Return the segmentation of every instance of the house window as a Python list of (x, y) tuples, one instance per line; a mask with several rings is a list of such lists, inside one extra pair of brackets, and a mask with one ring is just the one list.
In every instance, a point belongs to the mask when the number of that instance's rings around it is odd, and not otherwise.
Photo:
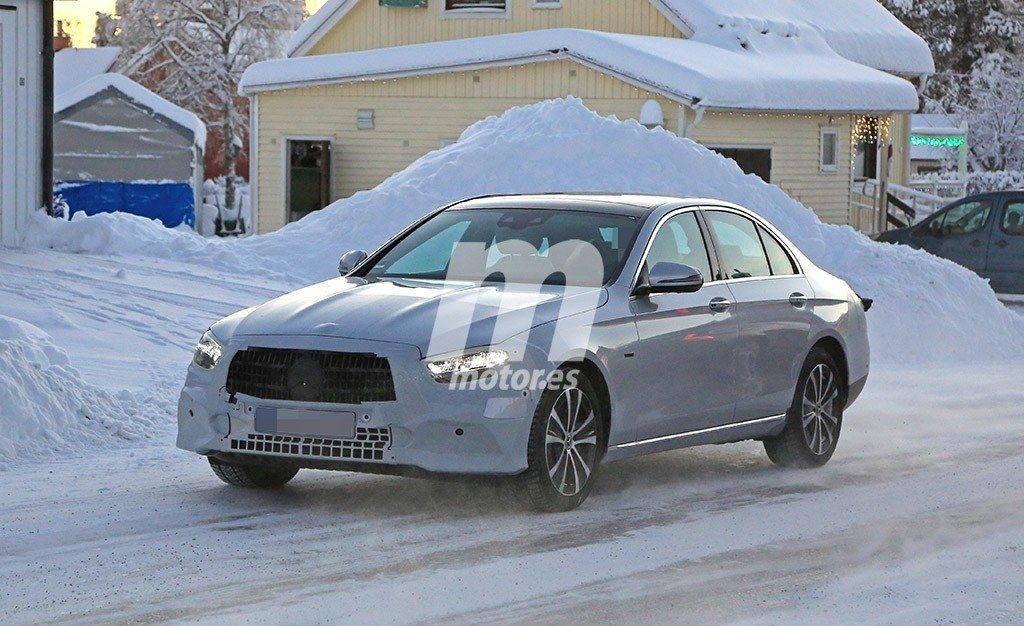
[(820, 170), (823, 172), (834, 172), (838, 171), (839, 156), (839, 129), (835, 127), (822, 127), (820, 131)]
[(289, 222), (296, 221), (315, 211), (326, 207), (330, 202), (330, 168), (331, 142), (326, 140), (288, 140), (287, 145), (289, 164), (287, 175), (287, 188), (288, 198), (287, 217)]
[(505, 18), (510, 17), (511, 0), (444, 0), (442, 7), (442, 17), (492, 17)]
[(712, 150), (736, 162), (744, 173), (756, 175), (766, 182), (771, 182), (772, 157), (772, 150), (768, 148), (734, 147), (719, 147), (707, 146)]
[(562, 7), (562, 0), (533, 0), (533, 8), (538, 9), (558, 9)]

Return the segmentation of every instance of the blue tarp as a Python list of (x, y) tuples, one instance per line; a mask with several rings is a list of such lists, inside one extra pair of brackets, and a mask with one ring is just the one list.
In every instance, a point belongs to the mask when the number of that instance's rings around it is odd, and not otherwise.
[(55, 194), (61, 195), (68, 204), (71, 214), (83, 212), (90, 216), (100, 213), (125, 212), (161, 221), (166, 227), (175, 227), (183, 223), (195, 228), (195, 200), (193, 188), (187, 183), (137, 183), (60, 181), (55, 186)]

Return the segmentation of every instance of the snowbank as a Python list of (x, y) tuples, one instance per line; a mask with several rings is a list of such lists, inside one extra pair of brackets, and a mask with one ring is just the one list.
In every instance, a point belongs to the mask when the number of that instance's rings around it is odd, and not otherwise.
[(114, 394), (96, 388), (86, 383), (70, 362), (67, 353), (55, 344), (48, 334), (27, 322), (0, 315), (0, 466), (19, 458), (46, 456), (78, 448), (107, 446), (116, 441), (135, 440), (154, 435), (156, 422), (146, 416), (170, 412), (169, 406), (158, 408), (153, 398), (141, 398), (129, 392)]
[(877, 362), (899, 363), (952, 362), (1013, 358), (1024, 356), (1024, 320), (1001, 305), (985, 281), (960, 266), (905, 247), (876, 243), (847, 227), (823, 225), (812, 212), (779, 189), (741, 171), (736, 164), (691, 141), (659, 129), (651, 131), (635, 122), (598, 117), (575, 98), (511, 109), (500, 117), (486, 119), (469, 128), (456, 144), (427, 155), (372, 190), (356, 194), (270, 235), (229, 242), (205, 240), (190, 234), (164, 229), (130, 215), (104, 215), (67, 222), (37, 218), (28, 233), (29, 242), (64, 250), (158, 255), (215, 267), (225, 263), (308, 283), (333, 277), (340, 253), (350, 249), (373, 249), (409, 223), (444, 204), (481, 194), (580, 190), (713, 197), (746, 206), (770, 220), (820, 266), (846, 279), (860, 293), (877, 301), (869, 316), (873, 353)]

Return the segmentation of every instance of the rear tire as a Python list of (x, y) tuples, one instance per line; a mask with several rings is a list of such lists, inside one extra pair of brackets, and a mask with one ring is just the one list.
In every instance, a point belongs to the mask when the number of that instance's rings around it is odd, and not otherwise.
[(224, 482), (233, 486), (255, 489), (266, 489), (280, 487), (289, 482), (300, 471), (297, 466), (285, 463), (271, 461), (264, 464), (231, 464), (212, 458), (208, 459), (211, 467), (216, 475)]
[(604, 407), (593, 383), (579, 369), (563, 369), (566, 375), (566, 383), (556, 386), (549, 386), (542, 395), (533, 419), (527, 453), (528, 469), (517, 478), (519, 492), (531, 509), (540, 512), (563, 512), (577, 508), (589, 496), (604, 449), (606, 439)]
[(831, 459), (838, 443), (848, 389), (839, 369), (831, 355), (823, 348), (815, 348), (809, 355), (802, 369), (791, 406), (787, 414), (785, 429), (777, 436), (764, 440), (764, 447), (772, 462), (782, 467), (793, 468), (814, 468), (823, 466)]

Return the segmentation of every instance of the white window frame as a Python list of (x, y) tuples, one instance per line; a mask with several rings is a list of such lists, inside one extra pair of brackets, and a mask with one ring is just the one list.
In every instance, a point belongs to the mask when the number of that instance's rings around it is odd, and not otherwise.
[[(819, 168), (822, 173), (833, 173), (838, 172), (841, 151), (840, 138), (840, 130), (838, 126), (821, 126), (819, 132)], [(826, 134), (832, 134), (835, 138), (833, 164), (825, 164), (825, 138)]]
[(562, 0), (532, 0), (532, 8), (545, 10), (552, 9), (562, 9)]
[(512, 6), (513, 0), (505, 0), (505, 9), (477, 8), (446, 9), (447, 0), (438, 0), (440, 19), (511, 19), (512, 15)]

